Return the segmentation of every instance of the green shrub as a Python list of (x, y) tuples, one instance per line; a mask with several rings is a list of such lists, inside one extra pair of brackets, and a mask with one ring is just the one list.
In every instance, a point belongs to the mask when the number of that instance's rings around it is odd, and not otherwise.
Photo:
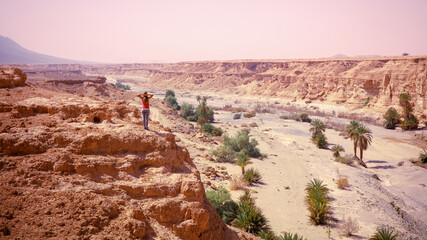
[(279, 236), (278, 240), (304, 240), (302, 236), (298, 236), (298, 234), (286, 233), (282, 234), (284, 235)]
[(331, 149), (332, 153), (333, 151), (333, 155), (334, 157), (338, 157), (340, 156), (340, 152), (344, 152), (345, 151), (343, 147), (341, 147), (343, 146), (339, 144), (334, 146)]
[(214, 129), (213, 129), (211, 134), (214, 136), (220, 136), (224, 133), (223, 132), (222, 128), (218, 127), (214, 127)]
[(221, 136), (223, 132), (223, 130), (221, 128), (217, 127), (214, 126), (209, 123), (205, 123), (201, 128), (201, 129), (203, 132), (211, 134), (213, 136)]
[(418, 129), (418, 123), (419, 123), (417, 118), (412, 114), (410, 114), (408, 118), (403, 120), (400, 125), (400, 127), (404, 130), (414, 130)]
[(236, 213), (239, 206), (237, 203), (231, 200), (229, 191), (222, 187), (216, 190), (210, 190), (206, 191), (206, 195), (208, 199), (211, 204), (216, 210), (218, 214), (226, 224), (228, 224), (235, 219)]
[(252, 196), (251, 195), (250, 190), (245, 190), (243, 196), (242, 194), (239, 198), (239, 202), (244, 204), (255, 205), (255, 202)]
[(263, 215), (262, 211), (253, 205), (248, 204), (240, 203), (237, 211), (236, 218), (233, 220), (232, 225), (245, 231), (253, 234), (257, 234), (262, 231), (266, 231), (270, 230), (267, 218)]
[(280, 239), (273, 233), (275, 232), (263, 230), (262, 231), (258, 233), (258, 237), (259, 237), (265, 240), (276, 240)]
[(309, 122), (310, 124), (311, 120), (308, 115), (307, 113), (303, 113), (298, 116), (299, 121), (305, 122)]
[(427, 163), (427, 150), (425, 149), (422, 150), (424, 151), (419, 154), (419, 159), (421, 163)]
[(328, 144), (326, 137), (322, 132), (319, 132), (312, 136), (312, 140), (314, 144), (315, 143), (318, 148), (322, 149), (326, 149)]
[(364, 107), (368, 105), (369, 103), (373, 98), (369, 98), (369, 96), (365, 101), (364, 106), (363, 104)]
[(180, 110), (181, 107), (179, 105), (176, 98), (174, 96), (168, 95), (170, 96), (165, 97), (165, 101), (167, 101), (171, 106), (173, 108), (177, 110)]
[(396, 127), (396, 125), (400, 123), (400, 116), (396, 109), (392, 108), (389, 108), (385, 114), (383, 116), (384, 120), (385, 119), (383, 123), (383, 127), (387, 129), (395, 129)]
[(223, 138), (223, 144), (229, 146), (236, 152), (244, 151), (251, 157), (256, 157), (254, 158), (262, 157), (264, 157), (263, 156), (260, 151), (257, 147), (258, 143), (255, 139), (251, 139), (246, 131), (239, 131), (234, 138), (231, 138), (226, 135)]
[(388, 228), (380, 228), (382, 229), (378, 229), (376, 233), (368, 240), (397, 240), (398, 234), (393, 232), (395, 231)]
[(189, 117), (193, 117), (194, 115), (195, 108), (194, 107), (192, 104), (184, 103), (183, 102), (181, 109), (181, 111), (180, 116), (188, 120)]
[(172, 90), (167, 90), (165, 94), (165, 98), (169, 96), (175, 97), (175, 92)]
[(125, 85), (119, 82), (116, 82), (115, 85), (116, 86), (125, 90), (129, 90), (132, 88), (128, 85)]
[(260, 175), (259, 171), (253, 168), (249, 168), (249, 169), (245, 171), (244, 178), (249, 184), (250, 185), (252, 185), (254, 183), (259, 183), (261, 179), (261, 175)]
[(212, 153), (216, 158), (215, 160), (218, 162), (227, 162), (234, 163), (236, 159), (237, 155), (237, 154), (230, 145), (222, 145), (217, 149), (212, 152)]
[(330, 208), (329, 204), (330, 200), (328, 196), (329, 189), (325, 186), (321, 180), (315, 178), (305, 187), (306, 195), (306, 199), (305, 197), (306, 204), (310, 213), (310, 219), (313, 223), (317, 225), (321, 224), (325, 224), (329, 218), (330, 212)]

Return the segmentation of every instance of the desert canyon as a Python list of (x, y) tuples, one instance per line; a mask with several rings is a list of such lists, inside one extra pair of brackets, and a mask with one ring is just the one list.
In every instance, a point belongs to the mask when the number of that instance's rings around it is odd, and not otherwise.
[[(427, 82), (427, 56), (402, 57), (334, 58), (294, 60), (260, 60), (185, 62), (166, 64), (0, 64), (0, 236), (7, 239), (261, 239), (224, 223), (207, 199), (205, 191), (227, 188), (236, 201), (244, 191), (229, 189), (230, 181), (240, 174), (240, 167), (230, 163), (219, 163), (213, 159), (211, 151), (223, 143), (222, 137), (207, 137), (200, 132), (198, 124), (187, 121), (163, 99), (166, 90), (176, 90), (178, 103), (197, 104), (196, 96), (204, 96), (215, 111), (214, 125), (233, 135), (251, 122), (257, 123), (250, 130), (250, 136), (257, 140), (264, 159), (252, 159), (248, 166), (257, 168), (262, 176), (262, 183), (245, 187), (252, 191), (256, 203), (269, 220), (270, 229), (277, 234), (288, 232), (297, 233), (310, 240), (333, 239), (368, 239), (378, 226), (390, 226), (397, 230), (403, 239), (427, 239), (427, 169), (413, 164), (419, 153), (426, 148)], [(311, 142), (308, 123), (279, 119), (280, 115), (291, 110), (301, 113), (308, 112), (313, 119), (318, 118), (333, 125), (346, 125), (356, 115), (373, 130), (373, 143), (365, 152), (366, 169), (356, 164), (351, 166), (334, 161), (331, 151), (317, 148)], [(331, 191), (332, 219), (329, 225), (316, 226), (309, 223), (309, 213), (304, 203), (304, 188), (312, 178), (321, 178)], [(400, 111), (399, 98), (400, 93), (410, 93), (414, 104), (414, 113), (420, 120), (420, 129), (415, 131), (387, 130), (381, 127), (382, 115), (392, 106)], [(143, 130), (141, 116), (141, 101), (135, 96), (142, 91), (155, 92), (150, 117), (150, 131)], [(251, 110), (258, 106), (269, 110), (250, 118), (233, 119), (234, 113), (223, 109), (226, 104)], [(353, 143), (332, 127), (325, 132), (331, 144), (341, 144), (349, 155), (353, 150)], [(356, 236), (346, 237), (341, 234), (341, 224), (348, 215), (358, 220), (360, 229)], [(346, 190), (339, 189), (335, 181), (341, 176), (346, 176), (351, 184)], [(115, 82), (130, 84), (132, 91), (126, 91), (115, 86)]]

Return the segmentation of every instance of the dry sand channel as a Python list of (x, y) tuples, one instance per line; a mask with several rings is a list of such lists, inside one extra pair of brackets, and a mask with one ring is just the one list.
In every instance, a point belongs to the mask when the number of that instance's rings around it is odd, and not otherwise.
[[(425, 201), (427, 197), (427, 170), (413, 165), (408, 159), (417, 158), (421, 148), (416, 146), (412, 135), (368, 125), (373, 132), (373, 143), (364, 154), (364, 160), (368, 166), (367, 170), (359, 165), (351, 166), (335, 162), (331, 151), (319, 149), (311, 142), (309, 131), (310, 125), (292, 120), (279, 120), (280, 113), (272, 114), (258, 114), (252, 118), (233, 119), (234, 113), (217, 110), (215, 117), (218, 125), (225, 129), (231, 135), (238, 131), (243, 123), (256, 122), (259, 126), (251, 129), (251, 137), (258, 139), (260, 151), (269, 155), (265, 160), (253, 159), (248, 167), (253, 167), (259, 170), (262, 176), (262, 183), (252, 187), (257, 204), (269, 220), (272, 230), (278, 233), (287, 232), (300, 233), (308, 239), (348, 239), (339, 234), (339, 226), (344, 217), (351, 217), (358, 220), (360, 228), (356, 239), (368, 239), (379, 226), (391, 226), (404, 234), (404, 239), (426, 239), (427, 205)], [(331, 222), (331, 232), (329, 236), (327, 226), (314, 226), (309, 223), (308, 212), (304, 203), (305, 194), (304, 187), (313, 178), (321, 178), (331, 191), (333, 217), (337, 220)], [(352, 141), (339, 135), (338, 131), (327, 129), (326, 134), (329, 144), (341, 144), (345, 149), (345, 154), (352, 154), (353, 146)], [(249, 106), (251, 98), (225, 97), (214, 97), (208, 100), (209, 105), (218, 107), (237, 102), (242, 106)], [(339, 190), (335, 181), (339, 176), (347, 176), (351, 187), (346, 190)], [(178, 101), (196, 104), (195, 95), (184, 95), (178, 96)], [(240, 168), (231, 164), (223, 164), (231, 174), (238, 175)], [(236, 199), (243, 193), (240, 191), (231, 191), (233, 198)], [(334, 120), (349, 122), (340, 118)], [(380, 180), (373, 178), (375, 173)], [(403, 166), (397, 166), (402, 160)]]

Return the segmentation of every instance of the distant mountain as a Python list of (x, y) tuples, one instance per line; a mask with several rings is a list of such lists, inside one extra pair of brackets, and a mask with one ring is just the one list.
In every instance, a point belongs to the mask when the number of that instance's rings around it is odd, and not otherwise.
[(57, 64), (61, 63), (62, 64), (67, 63), (65, 64), (74, 63), (83, 63), (80, 61), (66, 59), (42, 54), (35, 52), (29, 50), (24, 48), (11, 39), (0, 35), (0, 64), (53, 64)]
[(337, 54), (331, 57), (334, 58), (346, 58), (349, 57), (343, 54)]

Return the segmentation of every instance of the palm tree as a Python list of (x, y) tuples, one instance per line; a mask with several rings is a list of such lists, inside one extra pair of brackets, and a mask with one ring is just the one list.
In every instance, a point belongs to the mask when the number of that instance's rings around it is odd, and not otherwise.
[(360, 125), (361, 124), (357, 121), (355, 120), (351, 120), (349, 125), (346, 126), (346, 130), (345, 131), (347, 135), (350, 139), (354, 141), (354, 157), (357, 157), (356, 153), (357, 149), (357, 143), (354, 138), (355, 136), (355, 131)]
[(383, 116), (384, 120), (383, 125), (386, 129), (395, 129), (397, 124), (400, 122), (400, 116), (396, 109), (395, 109), (391, 107), (387, 111)]
[(403, 114), (405, 119), (408, 119), (410, 114), (413, 110), (413, 104), (409, 101), (411, 100), (411, 96), (407, 93), (401, 93), (399, 97), (399, 103), (401, 107), (402, 105), (403, 110)]
[(331, 151), (332, 151), (334, 156), (337, 157), (341, 156), (340, 155), (340, 152), (344, 152), (345, 151), (343, 147), (341, 146), (343, 145), (338, 145), (340, 144), (336, 145), (333, 147), (332, 147)]
[(243, 151), (239, 153), (236, 163), (236, 165), (240, 166), (242, 171), (242, 175), (246, 174), (245, 173), (245, 166), (249, 164), (250, 163), (249, 158), (249, 156)]
[(311, 127), (309, 130), (313, 137), (314, 136), (317, 134), (325, 131), (325, 126), (323, 122), (320, 119), (316, 119), (310, 123)]
[(360, 152), (360, 159), (362, 166), (367, 167), (366, 165), (363, 161), (363, 152), (365, 149), (366, 151), (368, 147), (372, 142), (372, 131), (364, 125), (362, 124), (360, 124), (358, 128), (355, 131), (355, 135), (354, 140), (355, 138), (355, 143), (359, 146)]

